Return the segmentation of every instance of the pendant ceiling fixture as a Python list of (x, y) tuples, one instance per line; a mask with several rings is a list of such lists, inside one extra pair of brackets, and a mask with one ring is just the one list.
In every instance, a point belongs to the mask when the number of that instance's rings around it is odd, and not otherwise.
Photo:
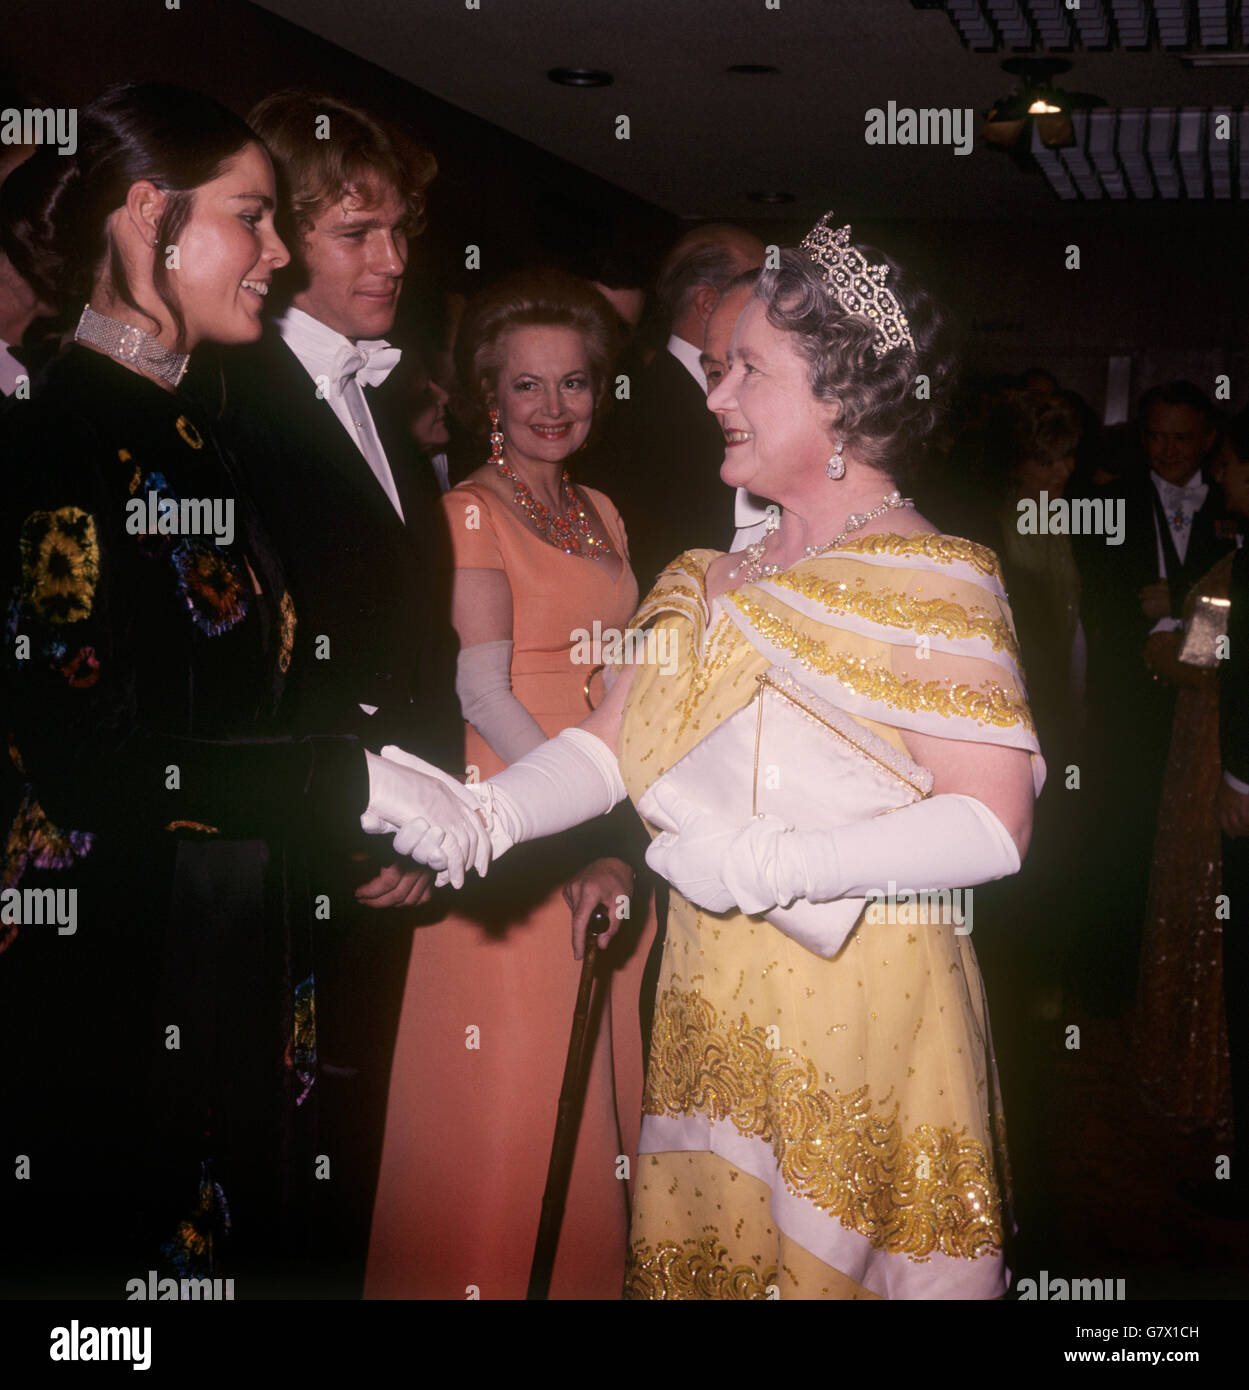
[(1071, 144), (1073, 137), (1072, 113), (1107, 105), (1102, 97), (1090, 93), (1066, 91), (1053, 85), (1051, 78), (1070, 69), (1071, 64), (1061, 58), (1011, 58), (1001, 63), (1004, 70), (1020, 79), (1019, 88), (1013, 93), (998, 99), (985, 117), (982, 135), (987, 142), (1000, 148), (1028, 150), (1032, 138), (1025, 138), (1025, 131), (1031, 126), (1036, 139), (1047, 149)]

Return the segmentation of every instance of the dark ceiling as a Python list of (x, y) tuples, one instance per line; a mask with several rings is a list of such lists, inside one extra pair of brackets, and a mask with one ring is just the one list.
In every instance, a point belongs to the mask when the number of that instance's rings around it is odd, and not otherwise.
[[(751, 190), (783, 190), (798, 198), (781, 215), (805, 219), (831, 204), (854, 208), (861, 218), (1123, 216), (1141, 205), (1061, 205), (1038, 172), (1024, 172), (982, 141), (964, 158), (947, 147), (867, 145), (864, 113), (893, 101), (901, 107), (973, 108), (976, 118), (1015, 83), (1000, 68), (1008, 53), (974, 54), (964, 49), (944, 12), (915, 9), (908, 0), (780, 0), (773, 10), (762, 0), (481, 0), (478, 10), (453, 0), (267, 0), (263, 6), (442, 98), (685, 218), (767, 216), (745, 197)], [(1245, 69), (1188, 69), (1174, 52), (1075, 53), (1065, 87), (1101, 94), (1113, 106), (1241, 104), (1246, 88)], [(586, 90), (556, 86), (545, 78), (549, 68), (566, 65), (604, 68), (615, 76), (611, 87)], [(747, 78), (726, 72), (730, 64), (774, 65), (780, 73)], [(630, 140), (616, 139), (618, 116), (629, 116)]]

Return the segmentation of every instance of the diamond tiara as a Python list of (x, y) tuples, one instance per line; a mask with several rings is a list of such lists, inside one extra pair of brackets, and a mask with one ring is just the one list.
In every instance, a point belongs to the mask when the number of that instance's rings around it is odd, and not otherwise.
[(913, 352), (917, 349), (907, 319), (897, 298), (884, 284), (890, 268), (884, 264), (870, 266), (862, 252), (851, 243), (849, 224), (833, 230), (830, 210), (800, 242), (845, 311), (867, 318), (877, 330), (873, 345), (879, 357), (903, 345)]

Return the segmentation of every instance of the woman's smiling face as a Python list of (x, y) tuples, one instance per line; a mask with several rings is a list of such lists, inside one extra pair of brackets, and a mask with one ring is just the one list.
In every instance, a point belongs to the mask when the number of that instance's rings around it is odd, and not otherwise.
[(289, 263), (289, 255), (273, 226), (275, 190), (273, 170), (267, 152), (258, 144), (249, 144), (230, 160), (218, 176), (195, 189), (191, 213), (178, 239), (178, 270), (170, 277), (185, 324), (187, 351), (203, 340), (226, 344), (254, 341), (262, 332), (261, 313), (275, 270)]
[(727, 485), (746, 487), (757, 495), (774, 499), (799, 494), (823, 479), (823, 468), (833, 450), (829, 407), (812, 396), (807, 364), (792, 344), (792, 336), (769, 324), (764, 303), (752, 299), (738, 318), (728, 355), (728, 371), (708, 397), (708, 407), (720, 417), (726, 436), (726, 456), (719, 475)]
[(527, 325), (509, 329), (502, 339), (502, 359), (494, 398), (504, 439), (505, 455), (511, 462), (518, 459), (533, 463), (560, 463), (583, 445), (588, 436), (594, 411), (594, 394), (586, 346), (581, 334), (573, 328), (553, 325)]

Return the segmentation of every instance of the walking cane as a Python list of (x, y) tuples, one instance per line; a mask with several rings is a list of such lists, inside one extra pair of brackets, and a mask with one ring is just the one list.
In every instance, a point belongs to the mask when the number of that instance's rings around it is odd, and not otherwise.
[(540, 1301), (548, 1298), (556, 1250), (580, 1120), (580, 1095), (585, 1037), (597, 962), (598, 934), (608, 927), (607, 909), (601, 904), (595, 908), (587, 927), (585, 950), (557, 1113), (557, 1118), (527, 1296), (528, 1301)]

